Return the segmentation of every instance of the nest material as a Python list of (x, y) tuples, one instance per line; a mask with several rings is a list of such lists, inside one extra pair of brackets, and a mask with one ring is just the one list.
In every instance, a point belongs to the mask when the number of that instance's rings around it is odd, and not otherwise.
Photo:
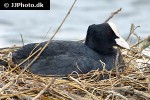
[[(27, 71), (20, 76), (17, 80), (15, 80), (18, 75), (21, 71), (21, 69), (19, 68), (14, 68), (16, 67), (11, 60), (11, 52), (13, 52), (18, 47), (12, 47), (14, 48), (9, 48), (1, 49), (0, 51), (1, 59), (5, 59), (6, 62), (8, 62), (8, 66), (0, 66), (0, 99), (6, 100), (4, 99), (13, 100), (47, 100), (55, 100), (59, 99), (60, 100), (68, 99), (75, 100), (99, 100), (103, 99), (108, 100), (129, 100), (150, 100), (150, 70), (149, 57), (142, 55), (142, 52), (139, 51), (139, 48), (135, 47), (130, 50), (131, 51), (122, 49), (121, 51), (122, 53), (127, 66), (124, 72), (120, 73), (119, 72), (119, 77), (118, 77), (116, 72), (112, 71), (108, 71), (104, 69), (103, 71), (95, 70), (90, 72), (86, 74), (77, 74), (77, 73), (69, 75), (67, 78), (63, 78), (49, 77), (40, 76), (33, 74), (28, 71)], [(107, 75), (110, 77), (109, 79), (101, 80), (102, 75)], [(140, 60), (142, 61), (140, 62), (136, 62)]]

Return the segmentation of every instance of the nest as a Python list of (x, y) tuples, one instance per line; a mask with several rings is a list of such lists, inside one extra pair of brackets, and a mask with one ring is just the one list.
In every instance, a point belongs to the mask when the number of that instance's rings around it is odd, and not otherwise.
[[(95, 70), (94, 70), (86, 74), (80, 74), (74, 73), (65, 78), (63, 77), (44, 76), (40, 76), (33, 74), (28, 71), (21, 73), (22, 69), (19, 68), (21, 67), (17, 67), (13, 63), (11, 59), (11, 52), (12, 52), (20, 47), (4, 48), (0, 50), (1, 59), (5, 60), (8, 64), (8, 66), (0, 66), (0, 100), (6, 100), (4, 99), (11, 100), (58, 100), (56, 99), (63, 100), (98, 100), (104, 99), (107, 100), (132, 100), (150, 100), (150, 61), (149, 57), (143, 54), (139, 48), (138, 45), (134, 45), (131, 50), (129, 50), (121, 49), (122, 54), (127, 67), (126, 68), (124, 72), (120, 72), (118, 73), (113, 71), (101, 70), (103, 71)], [(109, 75), (109, 79), (101, 80), (101, 77), (105, 75)]]

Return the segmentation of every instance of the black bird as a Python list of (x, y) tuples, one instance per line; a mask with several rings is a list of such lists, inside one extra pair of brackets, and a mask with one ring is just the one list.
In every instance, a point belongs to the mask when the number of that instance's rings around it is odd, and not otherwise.
[[(46, 49), (41, 55), (32, 65), (29, 69), (32, 73), (42, 75), (67, 75), (74, 71), (78, 72), (79, 73), (86, 73), (92, 70), (96, 70), (97, 69), (102, 70), (103, 68), (102, 64), (101, 64), (100, 60), (106, 64), (106, 69), (109, 70), (113, 69), (115, 67), (114, 63), (116, 58), (117, 52), (117, 50), (112, 46), (117, 46), (119, 45), (125, 48), (129, 49), (129, 45), (127, 43), (119, 34), (119, 32), (117, 28), (114, 23), (108, 22), (110, 23), (94, 24), (89, 26), (88, 29), (86, 38), (85, 43), (82, 43), (78, 41), (61, 41), (55, 40), (51, 42)], [(19, 50), (13, 53), (13, 61), (17, 64), (21, 62), (28, 57), (37, 44), (38, 43), (31, 43), (33, 44), (28, 44), (24, 46)], [(43, 42), (33, 51), (35, 51), (39, 48), (44, 46), (47, 42)], [(22, 69), (23, 68), (34, 58), (31, 58), (31, 59), (22, 65)], [(120, 55), (119, 62), (120, 63), (122, 62), (122, 58)]]

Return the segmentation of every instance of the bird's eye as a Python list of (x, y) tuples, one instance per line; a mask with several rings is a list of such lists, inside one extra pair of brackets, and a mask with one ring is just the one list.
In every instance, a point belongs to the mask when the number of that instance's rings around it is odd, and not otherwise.
[(109, 31), (107, 32), (108, 36), (111, 36), (113, 34)]

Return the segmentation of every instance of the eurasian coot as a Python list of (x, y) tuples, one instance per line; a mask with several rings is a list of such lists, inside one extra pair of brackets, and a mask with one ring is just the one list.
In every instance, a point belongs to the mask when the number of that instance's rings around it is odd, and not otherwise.
[[(74, 71), (78, 72), (79, 73), (86, 73), (92, 70), (96, 70), (97, 69), (102, 70), (103, 68), (102, 64), (101, 64), (100, 60), (106, 64), (106, 69), (109, 70), (113, 69), (115, 67), (114, 63), (116, 58), (117, 52), (117, 50), (112, 46), (117, 46), (119, 45), (125, 48), (129, 49), (129, 45), (125, 41), (119, 34), (119, 32), (117, 28), (114, 23), (108, 22), (110, 23), (94, 24), (89, 26), (88, 29), (86, 38), (85, 43), (82, 43), (78, 41), (65, 41), (53, 40), (48, 46), (44, 52), (41, 55), (32, 65), (29, 69), (32, 73), (42, 75), (67, 75)], [(24, 46), (19, 50), (13, 53), (13, 61), (17, 64), (21, 62), (28, 57), (37, 44), (38, 43), (31, 43), (33, 44), (28, 44)], [(35, 51), (39, 48), (44, 46), (47, 42), (43, 42), (33, 51)], [(34, 58), (31, 58), (31, 59), (22, 65), (21, 67), (23, 68)], [(123, 62), (122, 61), (122, 57), (120, 55), (119, 59), (119, 63)]]

